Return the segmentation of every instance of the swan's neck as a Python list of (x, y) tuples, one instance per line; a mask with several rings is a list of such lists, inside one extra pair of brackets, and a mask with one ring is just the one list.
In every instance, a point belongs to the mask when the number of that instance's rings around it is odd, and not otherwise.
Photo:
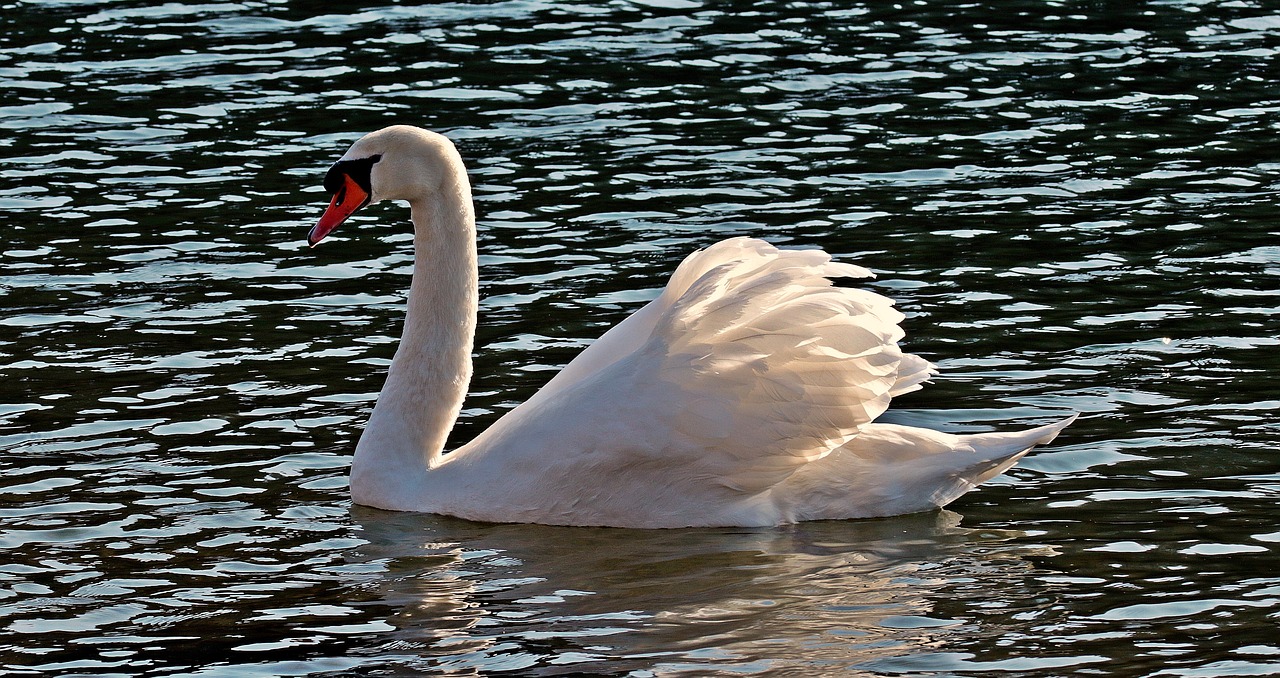
[(375, 408), (358, 444), (352, 469), (351, 490), (356, 502), (391, 507), (406, 493), (420, 494), (424, 489), (427, 472), (439, 462), (446, 439), (459, 413), (472, 372), (471, 357), (478, 302), (477, 260), (474, 217), (469, 182), (460, 164), (438, 192), (410, 201), (415, 232), (415, 261), (403, 334)]

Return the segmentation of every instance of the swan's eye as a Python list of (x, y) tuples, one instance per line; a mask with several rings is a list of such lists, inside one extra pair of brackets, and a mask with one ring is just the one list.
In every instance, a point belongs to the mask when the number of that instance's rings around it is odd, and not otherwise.
[(331, 166), (326, 175), (323, 184), (330, 195), (337, 195), (343, 190), (348, 179), (352, 181), (366, 193), (372, 193), (371, 182), (371, 172), (373, 165), (381, 159), (381, 153), (369, 157), (352, 160), (341, 160)]

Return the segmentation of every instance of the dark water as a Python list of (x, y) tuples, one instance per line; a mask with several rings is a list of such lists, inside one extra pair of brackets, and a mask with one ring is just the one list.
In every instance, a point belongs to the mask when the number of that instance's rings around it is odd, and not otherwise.
[[(661, 1), (342, 6), (316, 13), (302, 3), (12, 2), (0, 7), (0, 300), (0, 670), (16, 675), (296, 675), (331, 672), (559, 675), (1234, 675), (1280, 673), (1280, 463), (1277, 389), (1280, 269), (1275, 206), (1280, 189), (1280, 10), (1266, 2), (736, 3)], [(403, 121), (450, 133), (471, 163), (481, 222), (483, 304), (474, 390), (454, 440), (465, 440), (531, 392), (591, 338), (649, 298), (687, 251), (730, 235), (757, 234), (783, 245), (816, 245), (881, 272), (873, 286), (909, 313), (907, 348), (937, 362), (945, 374), (891, 412), (892, 420), (962, 432), (1045, 423), (1072, 409), (1086, 414), (1053, 445), (940, 514), (762, 530), (629, 531), (482, 525), (351, 507), (345, 471), (398, 336), (412, 256), (406, 209), (375, 207), (325, 247), (307, 250), (303, 236), (323, 207), (322, 172), (362, 132)]]

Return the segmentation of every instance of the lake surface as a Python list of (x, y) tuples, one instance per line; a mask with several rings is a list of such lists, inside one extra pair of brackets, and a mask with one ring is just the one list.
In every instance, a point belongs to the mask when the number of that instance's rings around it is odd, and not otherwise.
[[(523, 675), (1018, 675), (1215, 676), (1280, 673), (1279, 372), (1280, 13), (1264, 2), (759, 3), (684, 0), (351, 5), (320, 14), (286, 2), (167, 4), (35, 1), (0, 7), (0, 264), (0, 673), (76, 675), (504, 674)], [(895, 298), (907, 316), (905, 348), (937, 362), (943, 372), (927, 389), (899, 400), (886, 419), (961, 433), (1023, 427), (1084, 413), (1056, 442), (940, 513), (769, 529), (643, 531), (490, 525), (352, 507), (345, 472), (399, 335), (413, 253), (406, 208), (372, 207), (315, 250), (303, 240), (326, 201), (323, 172), (360, 134), (396, 121), (449, 133), (469, 162), (478, 202), (483, 299), (472, 393), (452, 443), (466, 440), (534, 390), (594, 337), (651, 297), (687, 252), (728, 236), (754, 234), (783, 246), (817, 246), (879, 272), (869, 288)]]

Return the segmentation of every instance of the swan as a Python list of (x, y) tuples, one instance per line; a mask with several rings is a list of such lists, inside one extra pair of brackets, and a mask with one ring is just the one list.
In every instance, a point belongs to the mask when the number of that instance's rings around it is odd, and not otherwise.
[(407, 201), (414, 227), (415, 261), (402, 337), (352, 461), (350, 491), (354, 503), (390, 510), (445, 514), (475, 521), (643, 528), (770, 526), (811, 520), (872, 518), (937, 509), (1012, 466), (1034, 446), (1049, 442), (1076, 417), (1021, 432), (957, 435), (875, 421), (894, 396), (915, 390), (936, 371), (931, 363), (899, 349), (901, 315), (883, 295), (831, 284), (831, 277), (871, 278), (868, 269), (834, 261), (823, 250), (781, 250), (759, 239), (734, 237), (693, 253), (682, 262), (658, 297), (601, 336), (537, 392), (471, 441), (446, 455), (442, 451), (468, 387), (478, 306), (476, 227), (470, 184), (462, 158), (446, 136), (399, 124), (364, 135), (330, 168), (323, 182), (332, 200), (307, 237), (313, 247), (358, 209), (383, 200)]

